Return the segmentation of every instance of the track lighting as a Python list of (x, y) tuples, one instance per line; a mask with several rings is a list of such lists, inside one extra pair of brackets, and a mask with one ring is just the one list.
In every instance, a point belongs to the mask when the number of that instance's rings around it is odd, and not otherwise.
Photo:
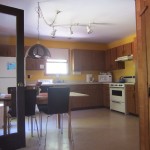
[(53, 27), (53, 30), (51, 34), (52, 38), (55, 38), (55, 35), (57, 30)]
[(73, 34), (72, 26), (70, 26), (70, 34)]
[[(86, 30), (88, 34), (90, 34), (94, 31), (91, 29), (91, 24), (92, 26), (95, 25), (106, 25), (108, 24), (109, 26), (109, 23), (102, 23), (90, 22), (90, 25), (89, 23), (85, 23), (81, 24), (83, 23), (79, 23), (63, 24), (57, 24), (56, 21), (60, 13), (61, 15), (62, 11), (58, 10), (57, 10), (55, 15), (50, 24), (49, 22), (48, 22), (44, 16), (42, 11), (39, 5), (39, 12), (38, 10), (37, 12), (43, 20), (47, 26), (48, 25), (51, 29), (52, 27), (52, 32), (51, 34), (52, 38), (55, 38), (57, 26), (58, 27), (60, 28), (58, 29), (63, 28), (69, 28), (68, 32), (69, 31), (71, 35), (74, 34), (73, 29), (72, 31), (72, 27), (86, 27)], [(37, 3), (39, 4), (39, 2)]]
[(89, 25), (85, 28), (87, 29), (87, 33), (90, 34), (94, 31), (91, 30), (91, 25)]

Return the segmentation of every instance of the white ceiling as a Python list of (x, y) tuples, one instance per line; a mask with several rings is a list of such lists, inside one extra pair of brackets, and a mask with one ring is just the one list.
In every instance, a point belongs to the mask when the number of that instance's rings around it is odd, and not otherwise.
[[(38, 0), (0, 0), (0, 4), (18, 8), (24, 10), (24, 27), (25, 37), (37, 37), (37, 17), (38, 15), (36, 11), (38, 4), (37, 2), (40, 2), (40, 6), (44, 17), (49, 24), (52, 23), (57, 10), (62, 11), (57, 17), (55, 24), (64, 25), (69, 25), (69, 26), (60, 26), (56, 28), (56, 35), (53, 39), (51, 35), (53, 29), (45, 23), (41, 17), (39, 26), (40, 30), (40, 39), (61, 40), (77, 41), (90, 42), (109, 43), (128, 36), (133, 34), (136, 32), (135, 9), (135, 0)], [(13, 28), (15, 26), (13, 17), (4, 17), (3, 14), (0, 14), (0, 34), (11, 34), (15, 31)], [(83, 25), (87, 25), (94, 22), (97, 23), (103, 23), (101, 24), (91, 24), (92, 33), (88, 34), (86, 30), (86, 26), (72, 26), (73, 34), (71, 35), (69, 30), (70, 25), (78, 23)]]

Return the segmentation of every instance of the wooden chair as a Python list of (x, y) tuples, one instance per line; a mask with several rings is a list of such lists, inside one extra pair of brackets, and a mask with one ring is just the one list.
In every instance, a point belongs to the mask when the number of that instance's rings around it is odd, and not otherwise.
[[(48, 115), (47, 118), (46, 127), (45, 144), (46, 146), (47, 130), (48, 119), (51, 115), (56, 114), (60, 114), (58, 115), (62, 114), (67, 113), (69, 118), (68, 119), (68, 136), (70, 141), (72, 136), (71, 133), (71, 112), (69, 108), (69, 99), (70, 89), (67, 87), (63, 88), (59, 87), (49, 87), (48, 90), (48, 104), (39, 104), (38, 107), (40, 112), (43, 112)], [(61, 119), (61, 133), (64, 133), (62, 132), (63, 130), (63, 115), (60, 116), (62, 116)]]

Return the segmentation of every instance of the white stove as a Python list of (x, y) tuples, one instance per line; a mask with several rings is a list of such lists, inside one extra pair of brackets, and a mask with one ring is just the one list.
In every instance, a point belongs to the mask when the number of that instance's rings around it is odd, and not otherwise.
[(125, 91), (125, 85), (128, 84), (134, 84), (135, 82), (135, 77), (133, 76), (128, 76), (125, 78), (125, 82), (127, 83), (111, 83), (109, 84), (110, 94), (110, 109), (113, 110), (121, 112), (126, 114), (126, 105), (125, 94), (126, 96)]
[(110, 94), (110, 110), (113, 110), (124, 113), (126, 114), (126, 110), (125, 97), (125, 84), (123, 83), (111, 83), (109, 84)]

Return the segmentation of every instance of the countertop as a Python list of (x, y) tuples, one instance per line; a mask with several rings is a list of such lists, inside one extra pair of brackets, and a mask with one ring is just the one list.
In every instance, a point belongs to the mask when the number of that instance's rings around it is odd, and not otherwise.
[[(46, 86), (55, 85), (77, 85), (86, 84), (84, 85), (89, 84), (87, 85), (91, 84), (89, 85), (96, 84), (110, 84), (112, 83), (107, 83), (95, 82), (64, 82), (62, 83), (54, 83), (46, 84), (42, 84), (42, 86)], [(27, 86), (34, 86), (37, 84), (33, 83), (27, 83)], [(133, 85), (136, 83), (130, 83), (132, 82), (128, 83), (123, 83), (126, 85)], [(115, 82), (111, 82), (113, 83)]]

